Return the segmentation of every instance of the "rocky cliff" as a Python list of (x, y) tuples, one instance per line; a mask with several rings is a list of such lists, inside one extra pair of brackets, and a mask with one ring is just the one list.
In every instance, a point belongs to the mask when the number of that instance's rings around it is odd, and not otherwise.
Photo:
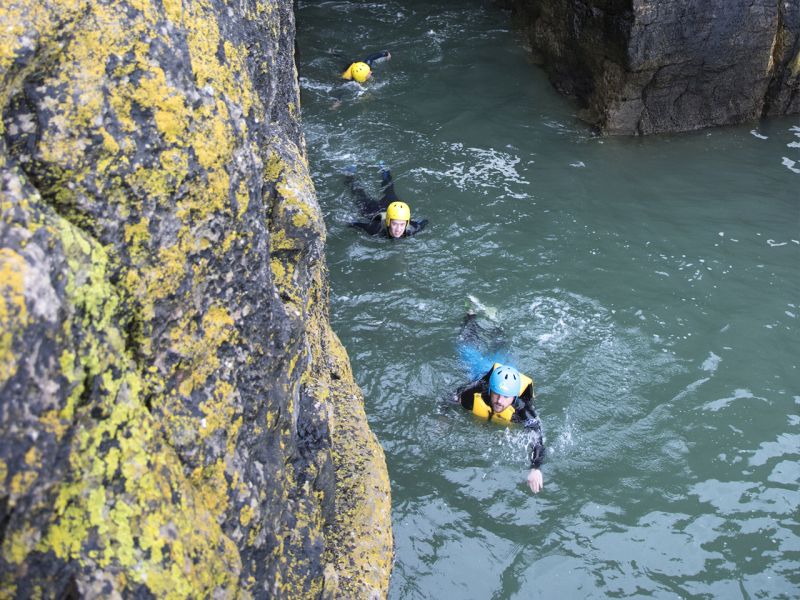
[(0, 7), (0, 102), (0, 186), (0, 597), (366, 597), (386, 595), (391, 560), (390, 491), (383, 454), (368, 426), (345, 352), (329, 327), (323, 225), (306, 163), (293, 54), (294, 26), (291, 0), (11, 0)]
[(577, 99), (582, 108), (581, 117), (610, 134), (643, 134), (686, 130), (751, 121), (763, 116), (800, 113), (800, 3), (767, 0), (502, 0), (500, 4), (514, 9), (536, 61), (543, 65), (558, 90)]

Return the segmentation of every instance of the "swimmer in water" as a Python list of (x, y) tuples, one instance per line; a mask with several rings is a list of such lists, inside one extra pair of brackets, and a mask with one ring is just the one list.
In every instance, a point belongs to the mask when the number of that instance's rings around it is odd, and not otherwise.
[(360, 205), (362, 215), (369, 218), (369, 222), (350, 222), (351, 227), (363, 229), (368, 235), (394, 238), (409, 237), (421, 231), (427, 224), (427, 220), (417, 221), (411, 220), (410, 206), (398, 198), (395, 192), (390, 170), (382, 165), (381, 172), (383, 188), (383, 193), (380, 201), (370, 197), (357, 181), (355, 175), (355, 166), (350, 166), (347, 171), (345, 182)]
[(371, 78), (373, 65), (387, 61), (391, 59), (391, 53), (387, 50), (371, 54), (362, 60), (351, 63), (342, 73), (341, 77), (348, 81), (352, 80), (362, 84)]
[[(534, 408), (533, 380), (522, 374), (512, 366), (495, 362), (487, 372), (477, 379), (460, 387), (454, 393), (450, 401), (457, 403), (477, 416), (492, 421), (521, 424), (528, 433), (528, 456), (530, 463), (530, 468), (527, 478), (527, 484), (533, 493), (537, 493), (543, 489), (543, 476), (540, 468), (545, 456), (541, 423)], [(474, 313), (468, 313), (461, 336), (461, 343), (471, 345), (480, 339), (482, 331)]]

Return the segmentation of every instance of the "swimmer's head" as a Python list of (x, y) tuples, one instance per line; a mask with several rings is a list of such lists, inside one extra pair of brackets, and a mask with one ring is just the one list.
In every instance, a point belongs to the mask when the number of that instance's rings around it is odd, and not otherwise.
[(399, 238), (403, 236), (408, 225), (408, 221), (393, 219), (388, 222), (388, 232), (390, 237), (395, 238)]
[(348, 80), (352, 79), (359, 83), (363, 83), (367, 81), (371, 75), (371, 69), (365, 62), (355, 62), (343, 73), (343, 78)]
[(489, 380), (489, 391), (498, 395), (507, 397), (509, 396), (514, 397), (519, 395), (521, 384), (521, 377), (519, 372), (513, 367), (505, 365), (500, 365), (493, 370)]
[(490, 392), (490, 402), (493, 413), (501, 413), (507, 408), (513, 404), (515, 397), (513, 396), (506, 396), (500, 395), (494, 392)]
[[(396, 201), (389, 204), (386, 211), (386, 226), (389, 228), (391, 237), (399, 237), (403, 234), (410, 219), (410, 207), (405, 203), (400, 201)], [(392, 229), (392, 222), (396, 220), (395, 229), (395, 233), (399, 228), (399, 233), (394, 236)], [(402, 229), (400, 229), (400, 223), (402, 223)]]

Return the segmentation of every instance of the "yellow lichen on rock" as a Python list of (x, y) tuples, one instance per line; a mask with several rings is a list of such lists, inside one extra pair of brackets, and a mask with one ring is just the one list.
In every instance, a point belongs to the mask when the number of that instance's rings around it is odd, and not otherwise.
[[(235, 10), (217, 1), (85, 0), (15, 0), (1, 8), (0, 65), (3, 69), (0, 193), (0, 389), (2, 400), (0, 478), (8, 519), (0, 553), (0, 586), (21, 596), (96, 595), (187, 597), (316, 597), (335, 580), (344, 596), (387, 592), (391, 536), (384, 457), (368, 427), (343, 349), (330, 340), (324, 255), (325, 229), (311, 180), (299, 125), (299, 93), (293, 61), (292, 2), (250, 0)], [(345, 455), (353, 451), (363, 472), (353, 472)], [(346, 417), (338, 418), (338, 403), (349, 407)], [(363, 495), (379, 488), (378, 500)]]
[(308, 322), (317, 333), (310, 338), (315, 341), (311, 348), (313, 376), (309, 385), (319, 397), (326, 397), (330, 413), (331, 449), (337, 477), (336, 496), (337, 518), (326, 530), (326, 569), (325, 584), (332, 598), (363, 598), (386, 597), (393, 558), (393, 539), (391, 527), (391, 488), (382, 448), (367, 423), (362, 393), (353, 380), (347, 353), (330, 326), (323, 305), (317, 303)]
[(24, 329), (28, 324), (29, 320), (24, 291), (25, 260), (16, 252), (7, 248), (0, 248), (0, 385), (12, 377), (16, 371), (16, 364), (18, 359), (13, 353), (14, 329)]
[[(120, 591), (131, 584), (145, 585), (159, 597), (186, 597), (190, 594), (237, 588), (239, 568), (236, 549), (224, 535), (206, 506), (192, 502), (193, 492), (173, 451), (162, 443), (160, 432), (140, 401), (141, 383), (137, 369), (126, 357), (122, 337), (114, 332), (120, 317), (117, 295), (108, 282), (108, 262), (104, 250), (58, 216), (50, 215), (48, 228), (54, 244), (63, 249), (68, 277), (64, 290), (68, 306), (75, 311), (82, 334), (72, 341), (74, 350), (61, 352), (60, 367), (92, 385), (95, 400), (90, 406), (72, 406), (66, 418), (80, 425), (71, 440), (66, 480), (57, 487), (49, 521), (43, 532), (27, 527), (15, 528), (3, 542), (2, 556), (7, 565), (20, 565), (31, 552), (52, 552), (55, 557), (101, 568), (113, 565), (126, 569), (118, 582)], [(43, 477), (49, 477), (40, 446), (30, 446), (23, 455), (24, 469), (13, 474), (8, 487), (11, 508)], [(229, 319), (222, 310), (209, 316), (210, 329), (225, 327)], [(53, 429), (54, 414), (50, 412), (43, 414), (42, 433)], [(185, 499), (179, 506), (163, 500), (176, 493)], [(89, 412), (105, 415), (100, 421), (89, 417)], [(13, 277), (3, 277), (5, 283), (13, 282)], [(9, 257), (7, 248), (0, 254)], [(176, 571), (174, 565), (185, 565)]]
[(224, 343), (235, 343), (236, 337), (233, 320), (225, 308), (218, 306), (212, 306), (204, 316), (199, 331), (193, 322), (180, 322), (170, 333), (174, 348), (190, 362), (181, 368), (186, 372), (186, 376), (180, 384), (177, 390), (184, 396), (189, 396), (194, 388), (205, 383), (209, 376), (218, 369), (220, 365), (217, 350)]
[(172, 144), (182, 139), (188, 126), (187, 113), (183, 98), (178, 94), (177, 90), (171, 89), (167, 83), (163, 69), (156, 67), (152, 67), (148, 75), (142, 78), (132, 97), (139, 105), (153, 108), (155, 124), (167, 143)]
[(391, 571), (393, 546), (391, 527), (391, 491), (382, 448), (368, 426), (361, 393), (353, 381), (347, 353), (330, 327), (327, 311), (327, 285), (323, 261), (318, 261), (308, 277), (312, 286), (304, 288), (295, 277), (299, 253), (310, 251), (291, 232), (293, 228), (304, 230), (321, 222), (318, 204), (310, 200), (315, 194), (304, 160), (292, 161), (290, 167), (277, 152), (271, 154), (266, 167), (267, 177), (277, 182), (278, 202), (273, 211), (277, 224), (290, 222), (292, 227), (273, 229), (271, 269), (285, 303), (303, 316), (309, 342), (308, 355), (302, 375), (303, 391), (321, 405), (329, 420), (332, 456), (336, 474), (336, 519), (326, 527), (325, 577), (326, 593), (334, 597), (348, 598), (385, 597), (388, 592), (388, 575)]

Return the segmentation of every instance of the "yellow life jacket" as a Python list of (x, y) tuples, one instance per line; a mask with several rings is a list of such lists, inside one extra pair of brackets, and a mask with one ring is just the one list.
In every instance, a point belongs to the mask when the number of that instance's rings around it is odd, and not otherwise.
[(513, 403), (499, 413), (494, 413), (490, 405), (485, 402), (480, 392), (476, 392), (474, 395), (472, 413), (481, 418), (489, 420), (499, 420), (506, 423), (511, 423), (515, 410)]

